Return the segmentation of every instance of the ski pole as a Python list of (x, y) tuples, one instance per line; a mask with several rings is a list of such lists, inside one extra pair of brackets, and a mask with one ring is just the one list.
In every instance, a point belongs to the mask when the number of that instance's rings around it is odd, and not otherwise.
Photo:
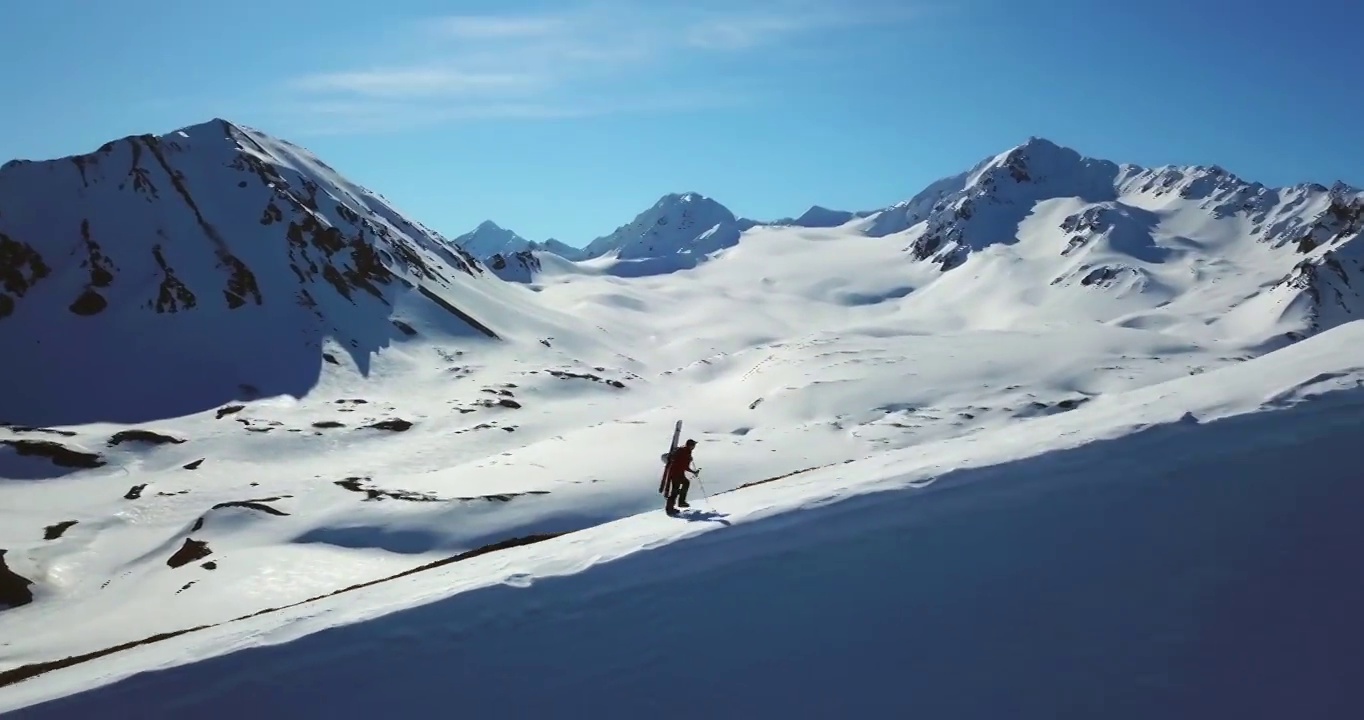
[(698, 486), (702, 493), (707, 505), (711, 507), (714, 511), (713, 503), (709, 500), (709, 496), (700, 480), (699, 481), (700, 467), (693, 476)]

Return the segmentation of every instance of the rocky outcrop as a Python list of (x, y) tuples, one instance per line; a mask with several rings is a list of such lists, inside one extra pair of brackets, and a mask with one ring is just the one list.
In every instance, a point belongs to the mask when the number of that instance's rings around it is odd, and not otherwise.
[(7, 550), (0, 548), (0, 610), (14, 608), (29, 604), (33, 601), (33, 595), (30, 589), (32, 582), (16, 573), (8, 567), (5, 558)]
[(70, 448), (60, 443), (51, 441), (22, 439), (23, 440), (0, 440), (0, 445), (12, 447), (17, 455), (23, 456), (40, 457), (46, 458), (59, 467), (86, 469), (99, 468), (107, 463), (100, 455)]
[[(411, 326), (391, 321), (395, 302), (414, 293), (450, 312), (450, 330), (466, 324), (496, 339), (489, 325), (460, 307), (467, 292), (496, 299), (500, 284), (473, 255), (431, 230), (405, 218), (380, 197), (340, 177), (304, 149), (252, 129), (217, 119), (162, 135), (135, 135), (106, 143), (93, 153), (48, 161), (7, 163), (0, 171), (0, 342), (13, 351), (27, 377), (0, 377), (0, 390), (17, 420), (65, 425), (112, 420), (129, 424), (201, 411), (232, 399), (228, 375), (238, 374), (265, 395), (300, 392), (325, 339), (352, 351), (356, 366)], [(68, 355), (120, 355), (108, 366), (120, 368), (117, 378), (100, 378), (98, 368), (75, 380), (29, 352), (39, 337), (62, 337)], [(216, 373), (222, 383), (176, 370), (201, 359), (213, 366), (222, 347), (259, 347), (258, 357), (286, 357), (289, 368), (263, 361)], [(107, 406), (69, 413), (51, 400), (60, 393), (98, 395)], [(131, 397), (162, 397), (169, 406), (159, 415), (139, 415)], [(115, 338), (136, 333), (141, 340), (121, 345)]]

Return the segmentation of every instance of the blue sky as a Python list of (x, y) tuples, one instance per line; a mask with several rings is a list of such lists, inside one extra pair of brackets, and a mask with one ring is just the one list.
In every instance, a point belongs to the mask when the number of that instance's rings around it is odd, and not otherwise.
[(7, 103), (0, 115), (0, 158), (47, 158), (91, 151), (110, 138), (165, 131), (220, 116), (303, 144), (352, 179), (381, 193), (409, 215), (452, 236), (490, 218), (534, 240), (553, 236), (577, 246), (615, 229), (667, 192), (696, 191), (712, 196), (739, 214), (762, 219), (798, 214), (813, 203), (849, 210), (882, 207), (1035, 135), (1117, 162), (1214, 164), (1270, 185), (1341, 180), (1364, 187), (1364, 61), (1358, 48), (1364, 5), (1353, 0), (1300, 0), (1292, 4), (1213, 0), (575, 0), (386, 0), (239, 0), (229, 4), (178, 0), (12, 0), (5, 9), (5, 61), (0, 67)]

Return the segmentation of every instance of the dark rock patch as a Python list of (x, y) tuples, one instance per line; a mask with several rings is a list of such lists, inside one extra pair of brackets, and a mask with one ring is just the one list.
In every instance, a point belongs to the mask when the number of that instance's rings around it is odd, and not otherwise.
[(173, 313), (194, 308), (197, 304), (197, 298), (193, 293), (175, 274), (173, 270), (165, 261), (161, 245), (153, 246), (153, 256), (162, 272), (162, 280), (159, 286), (156, 301), (148, 303), (158, 313)]
[(32, 602), (33, 596), (29, 587), (33, 583), (9, 569), (5, 559), (6, 549), (0, 549), (0, 608), (16, 608)]
[(73, 313), (82, 316), (93, 316), (103, 311), (108, 305), (107, 300), (93, 289), (87, 289), (69, 306), (69, 310)]
[(831, 466), (835, 463), (830, 463), (825, 465), (813, 466), (772, 477), (743, 484), (731, 490), (722, 491), (714, 494), (719, 495), (751, 487), (776, 481), (815, 470)]
[(488, 408), (501, 407), (511, 409), (519, 409), (523, 407), (520, 403), (509, 398), (502, 398), (495, 400), (488, 398), (484, 398), (472, 403), (476, 407), (469, 409), (461, 409), (460, 412), (473, 412), (478, 408)]
[(423, 286), (418, 288), (420, 293), (436, 304), (465, 322), (488, 337), (494, 339), (499, 339), (495, 332), (463, 311), (455, 307), (445, 300)]
[(211, 510), (238, 507), (249, 509), (277, 516), (287, 516), (291, 514), (265, 504), (267, 502), (276, 501), (282, 499), (287, 496), (267, 498), (255, 500), (231, 501), (219, 503), (212, 506)]
[(337, 359), (333, 354), (324, 352), (322, 355), (323, 360), (328, 363), (334, 365), (341, 365)]
[(79, 521), (63, 521), (46, 527), (44, 533), (44, 540), (53, 540), (58, 539), (71, 527), (77, 524)]
[(118, 432), (109, 439), (108, 444), (111, 447), (127, 442), (139, 442), (156, 445), (171, 444), (183, 444), (186, 440), (156, 432), (142, 429), (132, 429)]
[(583, 379), (608, 385), (615, 388), (622, 389), (626, 387), (624, 383), (618, 380), (604, 378), (600, 376), (590, 373), (583, 373), (555, 370), (546, 370), (547, 373), (559, 379)]
[(313, 423), (311, 427), (322, 429), (337, 428), (344, 427), (343, 423), (336, 421), (332, 421), (321, 421)]
[(364, 485), (371, 478), (365, 477), (353, 477), (334, 483), (350, 491), (367, 494), (366, 500), (381, 500), (386, 498), (419, 502), (447, 502), (464, 501), (507, 502), (517, 497), (536, 495), (547, 495), (550, 491), (531, 491), (495, 494), (469, 497), (442, 498), (426, 493), (397, 490), (386, 490)]
[(201, 458), (186, 464), (182, 468), (188, 470), (195, 470), (199, 468), (205, 460), (207, 458)]
[(244, 409), (245, 405), (230, 405), (219, 408), (216, 414), (217, 419), (221, 419), (227, 415), (234, 414)]
[(52, 461), (56, 466), (86, 469), (99, 468), (107, 463), (97, 454), (80, 451), (69, 448), (56, 442), (33, 440), (0, 440), (0, 445), (7, 445), (13, 447), (18, 455), (27, 456), (43, 457)]
[(551, 494), (548, 491), (527, 491), (523, 492), (497, 494), (469, 497), (459, 497), (453, 499), (460, 501), (477, 501), (500, 502), (508, 502), (517, 497)]
[(335, 484), (353, 492), (367, 494), (366, 501), (392, 499), (416, 502), (440, 502), (441, 498), (425, 493), (413, 492), (401, 490), (388, 490), (372, 487), (367, 487), (362, 484), (371, 479), (366, 477), (351, 477), (335, 482)]
[(1024, 408), (1014, 413), (1016, 417), (1029, 417), (1043, 415), (1049, 415), (1071, 411), (1083, 405), (1094, 398), (1082, 396), (1077, 398), (1070, 398), (1052, 403), (1035, 401), (1031, 402)]
[(499, 427), (496, 423), (481, 423), (477, 425), (456, 431), (454, 434), (461, 434), (475, 431), (491, 429)]
[(218, 566), (215, 561), (209, 561), (200, 566), (207, 570), (216, 570)]
[(135, 500), (140, 498), (147, 485), (145, 484), (136, 485), (130, 488), (124, 496), (124, 499), (131, 500)]
[(408, 336), (413, 336), (417, 335), (417, 331), (408, 324), (398, 320), (391, 320), (392, 323), (399, 331)]
[(413, 427), (413, 423), (409, 421), (399, 418), (394, 418), (373, 423), (364, 427), (366, 428), (384, 430), (396, 432), (403, 432)]
[(66, 437), (73, 437), (78, 434), (72, 431), (62, 430), (40, 427), (17, 425), (7, 426), (10, 431), (17, 434), (32, 433), (40, 433), (56, 435)]
[(172, 568), (177, 568), (211, 555), (212, 551), (206, 542), (195, 540), (187, 537), (183, 544), (167, 561), (167, 565)]

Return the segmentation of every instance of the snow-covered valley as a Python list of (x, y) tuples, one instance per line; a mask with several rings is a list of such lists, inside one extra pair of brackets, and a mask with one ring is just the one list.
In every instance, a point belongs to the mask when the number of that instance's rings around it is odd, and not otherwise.
[[(1319, 571), (1323, 549), (1359, 539), (1347, 509), (1360, 507), (1342, 442), (1357, 430), (1363, 373), (1364, 192), (1342, 185), (1265, 188), (1217, 168), (1140, 168), (1099, 161), (1035, 138), (888, 209), (844, 213), (821, 208), (775, 223), (745, 220), (698, 193), (673, 194), (577, 254), (483, 226), (477, 248), (428, 229), (296, 145), (216, 120), (162, 136), (118, 140), (91, 156), (6, 165), (0, 176), (0, 529), (0, 677), (0, 711), (29, 707), (35, 716), (261, 713), (260, 701), (281, 716), (425, 711), (436, 699), (413, 688), (428, 661), (466, 713), (571, 715), (569, 704), (611, 716), (696, 714), (651, 689), (674, 646), (689, 683), (714, 690), (708, 715), (883, 713), (904, 714), (916, 701), (878, 688), (907, 667), (937, 715), (1051, 717), (1099, 712), (1104, 692), (1133, 695), (1150, 686), (1166, 633), (1199, 634), (1203, 612), (1177, 574), (1231, 572), (1256, 591), (1271, 586), (1257, 561), (1198, 520), (1217, 512), (1234, 538), (1284, 547), (1272, 560), (1317, 605), (1335, 633), (1360, 633), (1337, 603), (1360, 598), (1360, 584)], [(1073, 593), (1096, 603), (1136, 588), (1167, 599), (1105, 644), (1054, 646), (1092, 657), (1125, 642), (1135, 655), (1096, 668), (1072, 710), (1053, 703), (1075, 655), (1038, 666), (1039, 691), (1006, 676), (1056, 638), (1095, 632)], [(890, 654), (879, 676), (869, 665), (901, 642), (939, 653), (955, 628), (1000, 610), (972, 594), (1006, 590), (1027, 607), (1060, 604), (1062, 613), (994, 646), (986, 633), (943, 663)], [(703, 468), (682, 518), (661, 513), (660, 457), (679, 418)], [(1114, 714), (1238, 704), (1216, 693), (1230, 674), (1195, 692), (1172, 691)], [(1030, 541), (1056, 556), (1052, 590), (1020, 589), (1018, 555)], [(997, 693), (985, 671), (954, 689), (981, 697), (953, 705), (946, 672), (993, 656)], [(1321, 717), (1347, 702), (1320, 672), (1294, 687), (1318, 689)], [(841, 608), (848, 617), (818, 631), (833, 659), (791, 641)], [(857, 656), (819, 701), (815, 675)], [(527, 671), (545, 675), (543, 694), (509, 685)], [(1142, 550), (1147, 524), (1159, 523), (1166, 544)], [(1211, 633), (1236, 648), (1233, 619)], [(1302, 502), (1297, 514), (1265, 515), (1283, 502)], [(1162, 687), (1208, 682), (1195, 671)], [(488, 266), (499, 254), (515, 273)]]

